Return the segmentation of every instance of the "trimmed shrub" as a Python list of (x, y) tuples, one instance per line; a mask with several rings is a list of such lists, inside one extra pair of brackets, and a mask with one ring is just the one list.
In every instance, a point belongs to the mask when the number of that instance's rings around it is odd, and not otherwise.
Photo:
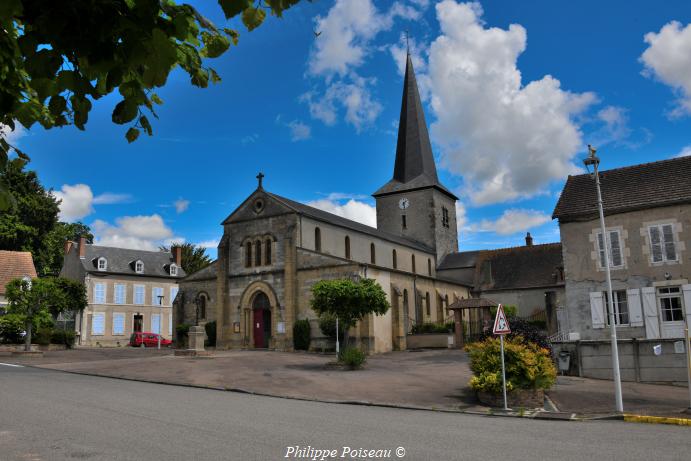
[[(319, 320), (319, 327), (321, 331), (326, 337), (336, 339), (336, 317), (333, 313), (325, 312), (320, 315)], [(339, 337), (342, 342), (346, 332), (343, 322), (339, 322)]]
[[(550, 351), (534, 343), (527, 342), (521, 337), (504, 338), (506, 381), (507, 391), (522, 389), (549, 389), (556, 381), (557, 372), (552, 360)], [(483, 341), (465, 346), (470, 358), (470, 367), (474, 374), (469, 384), (472, 389), (496, 394), (502, 392), (501, 358), (500, 351), (500, 340), (496, 338), (488, 338)]]
[(444, 324), (436, 323), (426, 323), (413, 325), (412, 330), (412, 334), (447, 333), (453, 333), (455, 329), (455, 322), (449, 322)]
[(0, 316), (0, 343), (9, 344), (17, 344), (23, 342), (23, 338), (21, 334), (24, 330), (24, 325), (22, 320), (17, 316), (13, 314), (8, 314)]
[(205, 346), (210, 347), (216, 347), (216, 341), (217, 325), (216, 321), (215, 321), (205, 323), (205, 331), (208, 339), (205, 342)]
[[(545, 331), (537, 327), (530, 322), (518, 317), (508, 317), (508, 322), (512, 333), (506, 336), (511, 339), (520, 338), (525, 344), (532, 343), (536, 344), (540, 347), (546, 349), (551, 353), (552, 349), (551, 344)], [(490, 328), (482, 334), (479, 340), (482, 341), (488, 338), (494, 337)]]
[(69, 349), (73, 348), (76, 338), (76, 333), (72, 330), (56, 329), (52, 331), (51, 336), (50, 342), (53, 344), (57, 344), (64, 345)]
[(52, 328), (42, 327), (35, 331), (32, 335), (32, 342), (39, 345), (43, 346), (47, 346), (51, 344), (51, 340), (53, 332)]
[(186, 344), (187, 334), (191, 326), (190, 324), (185, 323), (181, 323), (176, 326), (176, 343), (177, 347), (182, 347)]
[(363, 352), (358, 349), (354, 347), (347, 347), (340, 351), (339, 357), (339, 361), (345, 365), (352, 370), (357, 369), (362, 367), (366, 360), (366, 356)]
[[(502, 305), (504, 312), (505, 313), (507, 317), (515, 317), (517, 314), (517, 306), (513, 305)], [(493, 319), (496, 315), (498, 308), (499, 307), (494, 306), (495, 307), (490, 307), (490, 313)]]
[(311, 340), (311, 328), (309, 320), (305, 319), (295, 321), (293, 328), (293, 332), (294, 350), (308, 350)]

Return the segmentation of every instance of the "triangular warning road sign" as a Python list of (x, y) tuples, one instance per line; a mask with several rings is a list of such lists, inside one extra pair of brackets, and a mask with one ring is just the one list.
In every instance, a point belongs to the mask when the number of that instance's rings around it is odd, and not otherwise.
[(501, 304), (499, 304), (498, 307), (494, 323), (493, 334), (498, 335), (502, 335), (511, 333), (508, 321)]

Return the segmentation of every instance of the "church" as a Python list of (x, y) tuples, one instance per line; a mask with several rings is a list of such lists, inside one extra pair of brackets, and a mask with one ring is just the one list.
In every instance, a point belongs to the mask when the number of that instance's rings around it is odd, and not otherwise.
[(468, 298), (470, 285), (456, 276), (444, 261), (458, 253), (458, 236), (456, 224), (456, 196), (440, 183), (438, 176), (411, 58), (407, 57), (393, 177), (375, 192), (377, 224), (375, 228), (317, 209), (276, 194), (264, 188), (263, 175), (259, 173), (257, 188), (223, 222), (223, 235), (218, 246), (218, 258), (212, 265), (182, 279), (174, 311), (175, 324), (216, 321), (217, 349), (258, 348), (293, 350), (293, 325), (296, 320), (307, 319), (311, 322), (312, 348), (318, 350), (328, 344), (318, 326), (318, 316), (310, 309), (311, 287), (315, 282), (326, 279), (367, 278), (376, 280), (386, 293), (392, 308), (383, 316), (372, 315), (359, 322), (349, 335), (364, 352), (375, 353), (408, 349), (407, 339), (414, 325), (425, 323), (444, 323), (453, 319), (447, 307), (457, 299)]

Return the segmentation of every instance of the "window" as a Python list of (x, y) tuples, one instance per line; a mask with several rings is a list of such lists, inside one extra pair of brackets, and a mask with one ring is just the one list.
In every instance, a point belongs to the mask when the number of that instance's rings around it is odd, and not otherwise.
[(320, 229), (318, 226), (314, 231), (315, 247), (315, 251), (320, 252), (321, 252), (321, 234)]
[(161, 332), (161, 318), (160, 314), (152, 314), (151, 317), (151, 332), (156, 333), (160, 334)]
[(393, 249), (392, 252), (392, 260), (393, 268), (396, 269), (397, 267), (397, 254), (396, 249)]
[(407, 228), (406, 215), (403, 215), (401, 216), (402, 220), (402, 228), (405, 229)]
[(252, 247), (251, 242), (247, 242), (246, 244), (245, 253), (245, 267), (251, 267), (252, 263)]
[(431, 314), (430, 300), (430, 296), (429, 292), (426, 292), (425, 298), (426, 308), (426, 315), (429, 317)]
[(144, 271), (144, 265), (142, 261), (136, 261), (135, 266), (135, 272), (138, 273), (143, 273)]
[(151, 304), (156, 306), (158, 305), (162, 305), (163, 301), (163, 288), (159, 287), (154, 287), (152, 290), (152, 302)]
[(272, 263), (272, 248), (271, 250), (272, 243), (271, 239), (266, 239), (265, 242), (265, 261), (266, 265), (271, 265)]
[(345, 258), (347, 259), (351, 259), (350, 239), (348, 235), (347, 237), (346, 235), (344, 243), (345, 247)]
[(117, 304), (125, 304), (126, 299), (126, 285), (122, 284), (115, 284), (114, 295), (114, 303)]
[[(610, 268), (618, 268), (623, 267), (623, 261), (620, 240), (620, 235), (618, 230), (614, 230), (612, 231), (608, 231), (609, 236), (608, 240), (608, 244), (610, 263)], [(603, 242), (602, 233), (597, 233), (597, 238), (599, 257), (599, 267), (604, 269), (605, 265), (604, 243)]]
[(124, 335), (125, 333), (124, 329), (125, 319), (125, 313), (113, 313), (113, 318), (112, 335)]
[(415, 255), (411, 255), (411, 259), (412, 271), (414, 273), (416, 272), (416, 268)]
[(106, 258), (102, 257), (99, 257), (98, 259), (97, 266), (98, 270), (103, 271), (107, 270), (107, 262)]
[(449, 294), (445, 295), (445, 299), (444, 300), (446, 317), (450, 316), (449, 315), (449, 299), (448, 295)]
[(448, 228), (449, 226), (449, 213), (447, 208), (446, 207), (442, 207), (442, 226)]
[(678, 287), (664, 287), (658, 289), (658, 294), (660, 301), (660, 309), (663, 322), (684, 321), (682, 302), (680, 288)]
[(104, 283), (96, 283), (94, 286), (94, 303), (97, 304), (104, 304), (106, 301), (106, 288)]
[[(629, 325), (629, 313), (628, 308), (627, 295), (625, 290), (613, 291), (613, 304), (615, 320), (615, 325)], [(605, 290), (603, 293), (603, 301), (605, 305), (606, 320), (606, 324), (610, 326), (610, 314), (608, 298), (608, 294)]]
[(432, 271), (431, 260), (432, 259), (428, 258), (428, 275), (430, 276), (432, 275)]
[(134, 288), (134, 304), (141, 305), (143, 305), (145, 301), (145, 286), (143, 285), (135, 285)]
[(92, 317), (92, 335), (96, 336), (100, 336), (104, 335), (105, 329), (105, 313), (101, 312), (99, 313), (94, 313)]
[(199, 298), (199, 318), (201, 319), (205, 319), (206, 317), (206, 299), (207, 299), (205, 295), (201, 295)]
[(174, 302), (179, 290), (179, 287), (175, 286), (170, 288), (170, 304), (172, 305), (173, 301)]
[(376, 264), (376, 260), (375, 245), (376, 244), (372, 243), (370, 244), (371, 262), (371, 264)]
[(677, 259), (676, 249), (674, 239), (673, 225), (671, 224), (649, 226), (649, 233), (651, 249), (651, 254), (652, 262), (676, 261)]
[(170, 275), (173, 276), (177, 276), (178, 270), (178, 266), (175, 264), (171, 264), (170, 267)]
[(262, 254), (261, 247), (261, 241), (257, 240), (254, 245), (255, 257), (255, 266), (260, 266), (262, 265), (262, 261), (261, 252)]

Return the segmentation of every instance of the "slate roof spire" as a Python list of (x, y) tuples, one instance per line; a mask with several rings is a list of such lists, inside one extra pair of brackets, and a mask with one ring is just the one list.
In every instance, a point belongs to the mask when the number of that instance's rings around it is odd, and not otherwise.
[(430, 140), (411, 57), (408, 51), (407, 57), (398, 133), (397, 145), (393, 179), (373, 194), (375, 196), (399, 192), (412, 189), (434, 187), (440, 189), (455, 199), (457, 198), (439, 182)]

